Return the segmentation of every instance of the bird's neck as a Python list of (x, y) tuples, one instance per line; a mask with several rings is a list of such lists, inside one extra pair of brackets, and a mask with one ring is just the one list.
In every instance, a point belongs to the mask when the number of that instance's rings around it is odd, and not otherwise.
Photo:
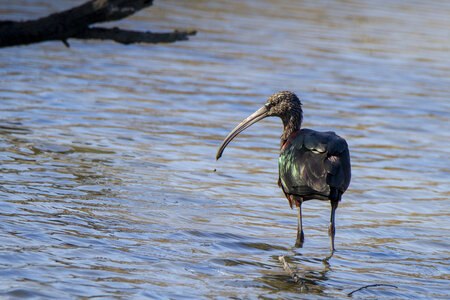
[(291, 135), (297, 131), (300, 130), (302, 121), (302, 114), (301, 110), (299, 111), (294, 113), (283, 118), (282, 119), (284, 127), (284, 129), (283, 133), (281, 137), (281, 147), (285, 144), (289, 137)]

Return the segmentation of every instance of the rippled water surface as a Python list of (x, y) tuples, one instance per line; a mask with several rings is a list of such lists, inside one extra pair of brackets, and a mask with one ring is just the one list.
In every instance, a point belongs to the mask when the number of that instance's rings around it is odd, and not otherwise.
[[(362, 286), (379, 284), (353, 293), (352, 297), (377, 298), (447, 298), (449, 294), (450, 166), (450, 53), (450, 5), (445, 1), (161, 1), (114, 26), (145, 30), (197, 29), (199, 33), (188, 41), (167, 45), (123, 45), (107, 42), (69, 40), (71, 49), (58, 42), (0, 49), (0, 298), (32, 297), (179, 298), (262, 298), (343, 297)], [(214, 155), (223, 138), (237, 123), (261, 106), (273, 92), (290, 89), (299, 95), (304, 105), (304, 126), (320, 130), (333, 130), (348, 140), (352, 161), (353, 180), (337, 211), (336, 253), (326, 264), (329, 244), (327, 233), (330, 205), (320, 201), (308, 201), (303, 207), (306, 241), (303, 249), (294, 248), (297, 219), (277, 185), (277, 160), (282, 123), (277, 119), (266, 119), (250, 128), (231, 143), (218, 163)], [(35, 18), (76, 5), (83, 1), (23, 1), (3, 1), (0, 6), (3, 20)], [(282, 254), (305, 280), (306, 290), (294, 282), (277, 259)]]

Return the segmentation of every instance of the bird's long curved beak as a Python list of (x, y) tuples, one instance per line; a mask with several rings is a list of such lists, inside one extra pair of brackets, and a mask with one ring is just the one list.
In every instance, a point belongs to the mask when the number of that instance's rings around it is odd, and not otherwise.
[(263, 119), (268, 116), (268, 111), (267, 109), (264, 105), (263, 107), (259, 109), (255, 112), (245, 119), (230, 132), (224, 140), (218, 150), (216, 156), (216, 160), (217, 160), (221, 157), (223, 152), (225, 148), (231, 141), (231, 140), (244, 130), (251, 126), (253, 124)]

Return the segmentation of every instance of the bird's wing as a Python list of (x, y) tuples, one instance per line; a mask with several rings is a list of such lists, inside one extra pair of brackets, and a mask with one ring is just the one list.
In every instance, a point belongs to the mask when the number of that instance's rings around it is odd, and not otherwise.
[[(350, 160), (348, 146), (345, 140), (333, 132), (314, 132), (305, 137), (305, 144), (312, 151), (321, 151), (327, 155), (324, 157), (323, 166), (327, 173), (326, 182), (330, 187), (344, 192), (348, 187), (350, 180)], [(309, 144), (306, 144), (308, 140)]]
[(322, 197), (327, 198), (330, 193), (330, 188), (341, 189), (345, 190), (348, 185), (343, 165), (348, 154), (347, 144), (344, 140), (332, 132), (319, 132), (307, 129), (303, 129), (301, 133), (295, 137), (295, 139), (290, 141), (290, 145), (280, 153), (279, 166), (279, 171), (281, 182), (285, 191), (288, 193), (306, 197)]
[(304, 129), (293, 138), (289, 140), (288, 146), (284, 148), (280, 154), (279, 161), (279, 175), (285, 192), (289, 194), (294, 194), (300, 196), (312, 195), (320, 193), (327, 194), (329, 193), (328, 187), (326, 183), (326, 170), (324, 164), (324, 159), (326, 156), (324, 147), (313, 134), (311, 130)]

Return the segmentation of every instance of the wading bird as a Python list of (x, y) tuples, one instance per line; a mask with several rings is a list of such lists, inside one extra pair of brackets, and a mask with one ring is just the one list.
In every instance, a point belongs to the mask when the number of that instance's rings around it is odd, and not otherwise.
[(331, 201), (331, 214), (328, 234), (330, 239), (331, 255), (334, 251), (335, 223), (335, 212), (342, 195), (349, 186), (351, 175), (350, 159), (348, 147), (346, 141), (333, 132), (320, 132), (305, 128), (301, 129), (303, 114), (300, 100), (293, 92), (283, 91), (271, 95), (265, 105), (244, 120), (229, 133), (222, 143), (216, 155), (216, 161), (220, 158), (225, 148), (235, 136), (253, 124), (269, 116), (276, 116), (281, 118), (284, 128), (281, 138), (281, 147), (278, 164), (279, 168), (279, 178), (278, 183), (289, 202), (290, 207), (298, 206), (298, 219), (296, 247), (303, 247), (304, 235), (302, 227), (302, 217), (301, 206), (303, 202), (311, 199), (326, 200)]

